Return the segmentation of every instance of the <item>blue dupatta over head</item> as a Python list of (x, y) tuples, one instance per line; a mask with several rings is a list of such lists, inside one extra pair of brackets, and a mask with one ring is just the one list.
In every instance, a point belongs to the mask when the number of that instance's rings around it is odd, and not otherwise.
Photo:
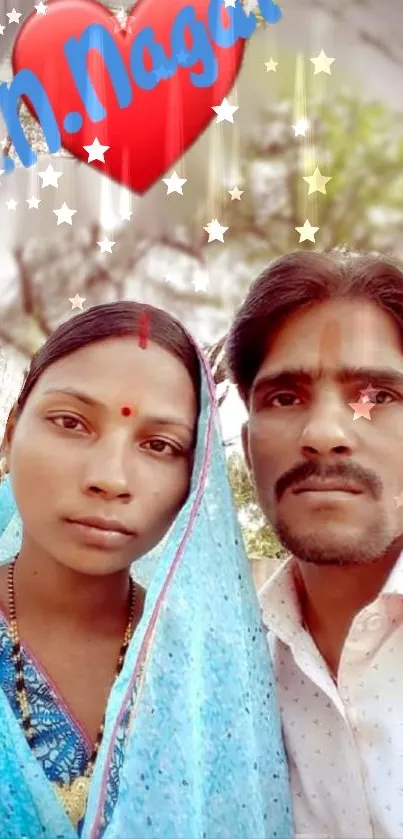
[[(293, 839), (290, 791), (272, 666), (260, 616), (258, 603), (231, 496), (223, 448), (217, 423), (214, 389), (206, 362), (202, 359), (202, 389), (197, 448), (190, 495), (163, 543), (153, 552), (132, 565), (132, 574), (148, 589), (143, 616), (133, 636), (122, 671), (111, 692), (107, 708), (104, 737), (94, 770), (82, 835), (83, 839)], [(3, 839), (77, 839), (77, 834), (66, 817), (27, 741), (4, 693), (0, 687), (0, 832)], [(0, 563), (8, 562), (20, 549), (22, 528), (8, 479), (0, 486)], [(106, 802), (112, 797), (113, 807), (107, 813)]]

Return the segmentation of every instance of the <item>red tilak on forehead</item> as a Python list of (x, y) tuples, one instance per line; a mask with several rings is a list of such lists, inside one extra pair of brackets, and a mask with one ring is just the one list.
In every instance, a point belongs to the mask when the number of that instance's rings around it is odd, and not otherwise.
[(324, 367), (335, 365), (339, 364), (342, 344), (341, 337), (341, 327), (337, 320), (332, 319), (328, 321), (321, 337), (320, 346), (320, 361)]
[(149, 329), (149, 321), (150, 319), (147, 313), (143, 312), (140, 317), (139, 330), (139, 347), (146, 350), (148, 337)]
[(127, 406), (123, 406), (121, 409), (121, 414), (126, 417), (130, 416), (132, 412), (131, 408)]

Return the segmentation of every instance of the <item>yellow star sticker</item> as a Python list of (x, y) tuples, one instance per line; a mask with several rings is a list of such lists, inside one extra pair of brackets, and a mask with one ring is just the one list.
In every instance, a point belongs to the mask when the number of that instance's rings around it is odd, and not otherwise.
[(300, 243), (304, 241), (308, 240), (315, 243), (315, 235), (319, 229), (319, 227), (313, 227), (307, 219), (302, 227), (296, 227), (295, 229), (300, 235)]
[(318, 57), (314, 58), (310, 58), (310, 60), (314, 65), (315, 69), (313, 74), (315, 75), (321, 72), (324, 72), (331, 75), (330, 66), (336, 59), (327, 57), (322, 48)]
[(276, 72), (276, 69), (278, 65), (278, 62), (275, 62), (271, 57), (270, 60), (267, 62), (265, 62), (266, 70), (266, 72), (270, 72), (271, 71)]
[(326, 195), (326, 190), (325, 185), (333, 178), (323, 176), (317, 166), (313, 175), (303, 177), (303, 180), (308, 183), (309, 187), (308, 195), (312, 194), (318, 191)]

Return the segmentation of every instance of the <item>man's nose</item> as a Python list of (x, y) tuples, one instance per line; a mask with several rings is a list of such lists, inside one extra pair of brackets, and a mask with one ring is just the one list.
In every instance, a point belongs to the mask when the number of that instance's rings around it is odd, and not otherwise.
[(340, 398), (328, 397), (316, 402), (311, 409), (302, 431), (300, 439), (301, 452), (306, 456), (352, 455), (356, 449), (355, 431), (353, 421), (353, 412), (349, 405)]

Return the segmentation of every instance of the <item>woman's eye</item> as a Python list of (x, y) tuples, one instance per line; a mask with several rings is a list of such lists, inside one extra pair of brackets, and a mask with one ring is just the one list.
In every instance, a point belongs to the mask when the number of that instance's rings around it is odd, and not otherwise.
[[(293, 405), (293, 400), (298, 399), (294, 393), (282, 392), (269, 397), (265, 400), (265, 404), (276, 407), (288, 407)], [(277, 405), (275, 403), (277, 399)]]
[[(73, 416), (69, 415), (61, 415), (50, 418), (51, 422), (60, 427), (66, 430), (85, 430), (83, 423), (77, 418)], [(81, 428), (77, 429), (79, 425)]]
[(165, 440), (160, 439), (148, 440), (144, 445), (145, 447), (150, 446), (151, 451), (162, 454), (166, 453), (172, 455), (177, 455), (181, 453), (174, 445)]

